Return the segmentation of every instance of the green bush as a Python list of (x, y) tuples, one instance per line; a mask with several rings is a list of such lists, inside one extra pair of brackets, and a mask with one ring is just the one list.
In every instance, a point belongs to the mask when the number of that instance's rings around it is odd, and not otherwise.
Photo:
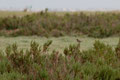
[(119, 80), (120, 77), (118, 75), (116, 69), (114, 69), (108, 66), (102, 66), (99, 71), (98, 74), (97, 78), (98, 76), (97, 80)]
[(115, 54), (117, 54), (116, 50), (112, 49), (112, 47), (108, 45), (104, 44), (99, 41), (95, 41), (94, 46), (93, 48), (88, 50), (82, 51), (80, 49), (80, 45), (79, 43), (75, 45), (71, 45), (67, 48), (64, 49), (62, 55), (59, 51), (55, 51), (55, 50), (51, 53), (50, 54), (49, 47), (52, 43), (52, 41), (48, 41), (42, 46), (41, 46), (37, 43), (33, 41), (32, 41), (30, 45), (30, 49), (23, 50), (18, 48), (17, 44), (15, 42), (13, 45), (9, 45), (3, 53), (1, 50), (0, 57), (0, 79), (5, 80), (119, 80), (120, 78), (120, 64), (119, 57)]
[[(93, 37), (102, 38), (116, 35), (117, 37), (120, 33), (120, 28), (119, 30), (120, 24), (120, 14), (119, 12), (115, 13), (117, 12), (84, 12), (70, 13), (66, 13), (62, 15), (59, 15), (59, 13), (55, 13), (40, 11), (42, 12), (34, 13), (30, 14), (32, 15), (28, 15), (21, 17), (14, 16), (12, 17), (0, 18), (0, 33), (3, 33), (0, 35), (16, 36), (23, 35), (27, 36), (30, 35), (47, 36), (52, 36), (57, 37), (67, 35), (82, 35), (80, 34), (91, 36), (89, 37)], [(5, 30), (5, 32), (2, 31)]]
[(27, 80), (27, 79), (26, 75), (23, 75), (17, 72), (14, 72), (8, 73), (7, 72), (5, 73), (1, 75), (0, 74), (0, 79), (3, 80)]

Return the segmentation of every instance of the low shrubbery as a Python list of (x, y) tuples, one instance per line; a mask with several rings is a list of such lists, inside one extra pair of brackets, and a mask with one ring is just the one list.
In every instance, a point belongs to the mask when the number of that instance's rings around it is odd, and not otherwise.
[(30, 47), (31, 48), (26, 50), (18, 49), (18, 48), (17, 44), (14, 44), (7, 47), (5, 51), (0, 53), (0, 79), (5, 80), (120, 80), (120, 59), (119, 55), (120, 49), (120, 43), (114, 51), (111, 46), (107, 45), (104, 44), (98, 41), (95, 41), (94, 46), (94, 48), (85, 51), (81, 51), (80, 48), (80, 44), (75, 45), (71, 45), (67, 48), (64, 49), (63, 53), (59, 53), (59, 51), (55, 51), (55, 49), (51, 54), (49, 51), (49, 46), (51, 45), (52, 41), (50, 41), (46, 42), (43, 46), (41, 46), (32, 40)]
[(85, 12), (67, 13), (62, 14), (64, 15), (59, 15), (59, 13), (55, 13), (44, 11), (46, 12), (42, 11), (41, 12), (30, 14), (32, 15), (27, 15), (22, 17), (18, 17), (16, 16), (10, 17), (0, 18), (0, 35), (16, 36), (21, 35), (26, 35), (24, 36), (32, 35), (45, 36), (47, 37), (52, 36), (59, 37), (57, 36), (70, 35), (80, 35), (82, 34), (87, 35), (91, 37), (98, 37), (100, 38), (107, 37), (115, 35), (119, 35), (120, 33), (120, 13), (118, 12)]

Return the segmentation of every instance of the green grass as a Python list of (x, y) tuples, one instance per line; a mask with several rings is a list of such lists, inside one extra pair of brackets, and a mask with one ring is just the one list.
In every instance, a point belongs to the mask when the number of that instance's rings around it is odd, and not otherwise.
[[(23, 49), (28, 48), (29, 48), (30, 45), (28, 44), (32, 41), (35, 41), (39, 43), (41, 45), (42, 45), (48, 40), (52, 40), (53, 42), (50, 48), (50, 50), (54, 50), (54, 49), (59, 51), (63, 51), (64, 48), (69, 46), (71, 44), (77, 44), (77, 43), (76, 39), (80, 39), (82, 41), (81, 45), (81, 49), (84, 50), (89, 49), (93, 47), (93, 42), (94, 44), (95, 40), (99, 40), (97, 38), (95, 39), (96, 38), (84, 37), (68, 37), (68, 36), (56, 38), (53, 37), (49, 38), (42, 37), (32, 36), (28, 37), (22, 36), (20, 37), (0, 37), (0, 49), (5, 49), (7, 45), (14, 44), (12, 43), (17, 43), (20, 49), (21, 48), (25, 48)], [(108, 37), (110, 38), (99, 39), (100, 41), (110, 45), (114, 48), (118, 44), (119, 38), (117, 37)]]
[[(120, 34), (120, 26), (119, 21), (120, 23), (119, 17), (120, 19), (120, 13), (114, 12), (84, 12), (86, 11), (80, 12), (73, 12), (75, 13), (69, 12), (51, 12), (43, 11), (36, 13), (32, 14), (30, 13), (34, 13), (32, 12), (0, 12), (1, 16), (1, 17), (5, 17), (7, 18), (0, 18), (0, 35), (3, 36), (31, 36), (35, 35), (39, 36), (52, 37), (50, 36), (54, 37), (65, 36), (65, 35), (70, 36), (75, 35), (79, 36), (80, 35), (86, 35), (90, 37), (99, 38), (103, 38), (113, 36), (119, 36)], [(18, 17), (18, 16), (22, 16), (27, 14), (31, 14), (32, 15), (28, 15), (23, 17)], [(13, 16), (14, 17), (8, 17), (6, 16)], [(17, 15), (15, 16), (12, 15)]]
[[(0, 17), (4, 17), (13, 16), (22, 16), (30, 14), (34, 13), (33, 12), (29, 12), (19, 11), (0, 11)], [(62, 16), (66, 14), (67, 13), (73, 14), (74, 13), (80, 13), (78, 12), (52, 12), (50, 13), (54, 13), (60, 16)], [(91, 12), (87, 11), (84, 11), (84, 13), (89, 14), (87, 15), (91, 14)], [(94, 13), (92, 13), (92, 14), (93, 14)]]
[[(23, 16), (28, 14), (32, 14), (34, 12), (30, 12), (18, 11), (0, 11), (0, 17), (5, 17), (12, 16), (16, 15), (14, 16)], [(96, 13), (100, 14), (103, 13), (111, 12), (112, 13), (120, 13), (120, 11), (105, 11), (107, 12), (103, 11), (82, 11), (83, 13), (87, 14), (88, 15), (93, 14), (94, 15)], [(52, 12), (50, 13), (54, 13), (60, 16), (62, 16), (66, 14), (67, 13), (71, 14), (76, 13), (80, 13), (81, 11), (76, 11), (78, 12)]]
[(17, 16), (24, 16), (25, 15), (32, 14), (32, 12), (28, 12), (18, 11), (0, 11), (0, 19), (2, 16), (2, 18), (6, 17), (10, 16), (8, 17)]
[[(45, 39), (47, 38), (29, 37), (24, 37), (8, 38), (0, 37), (3, 38), (3, 43), (4, 43), (6, 39), (10, 41), (7, 41), (12, 43), (12, 40), (21, 43), (25, 44), (23, 43), (29, 42), (29, 40), (36, 40), (37, 42), (32, 41), (30, 44), (30, 49), (28, 48), (25, 52), (17, 48), (20, 47), (15, 44), (11, 44), (13, 45), (6, 47), (6, 49), (4, 53), (2, 52), (0, 52), (0, 79), (3, 80), (120, 80), (120, 39), (116, 49), (114, 50), (111, 48), (114, 46), (112, 45), (117, 43), (118, 38), (112, 38), (100, 39), (100, 41), (92, 38), (82, 37), (67, 37), (53, 38)], [(84, 43), (85, 44), (94, 42), (93, 47), (93, 49), (91, 46), (91, 49), (83, 51), (79, 50), (81, 49), (79, 44), (73, 45), (71, 45), (66, 48), (62, 50), (63, 55), (60, 54), (59, 51), (53, 51), (52, 54), (49, 50), (50, 46), (52, 42), (51, 40), (55, 40), (53, 42), (52, 48), (54, 48), (56, 49), (55, 43), (60, 45), (63, 44), (63, 46), (67, 46), (67, 44), (69, 44), (76, 43), (75, 39), (78, 38), (84, 41), (82, 44), (82, 48)], [(40, 45), (46, 40), (50, 40), (46, 42), (45, 41), (44, 45)], [(107, 45), (103, 43), (108, 43), (111, 45)], [(91, 45), (89, 44), (90, 45), (85, 45), (88, 47)], [(116, 43), (111, 43), (111, 42), (115, 42)], [(95, 42), (93, 41), (96, 40)]]

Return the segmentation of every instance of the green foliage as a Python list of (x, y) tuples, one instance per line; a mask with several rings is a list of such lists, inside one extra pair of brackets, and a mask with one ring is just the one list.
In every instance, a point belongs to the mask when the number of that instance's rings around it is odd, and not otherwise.
[(81, 69), (81, 71), (83, 75), (83, 79), (85, 80), (89, 80), (94, 78), (94, 74), (96, 73), (97, 69), (97, 67), (93, 64), (89, 62), (88, 62), (84, 63), (84, 64)]
[(116, 50), (116, 54), (119, 59), (120, 59), (120, 40), (119, 38), (119, 42), (115, 50)]
[(103, 27), (93, 27), (92, 29), (91, 27), (89, 34), (88, 32), (88, 36), (98, 38), (102, 38), (111, 36), (113, 34), (111, 28), (109, 29), (107, 29)]
[(116, 75), (118, 75), (118, 74), (116, 70), (117, 69), (114, 69), (109, 66), (102, 66), (99, 71), (98, 74), (97, 78), (98, 76), (97, 80), (117, 80), (118, 79), (119, 80), (120, 77)]
[(112, 12), (91, 12), (87, 13), (83, 12), (73, 13), (66, 13), (62, 15), (59, 15), (59, 12), (58, 14), (49, 12), (47, 8), (45, 11), (42, 11), (37, 13), (33, 13), (30, 15), (26, 15), (22, 17), (18, 17), (16, 16), (10, 17), (0, 18), (0, 30), (1, 35), (15, 36), (24, 35), (26, 36), (31, 35), (45, 36), (47, 37), (52, 36), (57, 37), (67, 35), (80, 35), (82, 34), (87, 35), (91, 37), (95, 37), (100, 38), (108, 37), (114, 35), (119, 35), (120, 33), (120, 28), (119, 30), (120, 25), (119, 23), (120, 13)]
[(0, 61), (0, 74), (2, 74), (6, 72), (10, 72), (12, 70), (12, 66), (8, 59), (4, 58)]
[(23, 75), (17, 72), (9, 72), (11, 73), (6, 72), (2, 74), (1, 73), (0, 78), (2, 80), (27, 80), (26, 75)]
[(64, 49), (63, 54), (62, 55), (59, 51), (55, 51), (55, 50), (51, 53), (49, 53), (49, 47), (52, 43), (51, 39), (50, 41), (45, 42), (44, 45), (42, 47), (37, 43), (34, 41), (32, 41), (30, 45), (30, 49), (25, 50), (19, 49), (16, 43), (12, 44), (14, 45), (9, 45), (6, 49), (4, 53), (1, 52), (0, 57), (0, 79), (5, 80), (48, 80), (119, 80), (120, 78), (120, 64), (119, 57), (115, 54), (117, 53), (111, 46), (104, 44), (99, 41), (95, 41), (94, 46), (93, 48), (89, 50), (83, 51), (80, 50), (80, 44), (72, 45), (71, 45), (67, 48)]
[(43, 46), (43, 52), (45, 52), (49, 49), (48, 48), (52, 43), (52, 41), (50, 40), (46, 42)]

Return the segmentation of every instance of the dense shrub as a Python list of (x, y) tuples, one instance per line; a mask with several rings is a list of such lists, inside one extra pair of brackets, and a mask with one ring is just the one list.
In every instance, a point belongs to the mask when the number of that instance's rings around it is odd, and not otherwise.
[[(84, 12), (68, 13), (64, 13), (62, 14), (58, 13), (54, 13), (46, 11), (40, 11), (42, 12), (35, 13), (21, 17), (14, 16), (12, 17), (0, 18), (0, 32), (2, 32), (2, 33), (3, 36), (4, 34), (16, 36), (21, 35), (30, 35), (47, 36), (54, 36), (56, 37), (66, 35), (74, 35), (72, 34), (80, 35), (82, 34), (87, 35), (91, 37), (100, 37), (98, 38), (108, 37), (114, 35), (119, 35), (120, 33), (120, 28), (119, 30), (120, 24), (120, 13), (118, 12)], [(8, 31), (8, 33), (7, 33), (1, 31), (5, 30)], [(11, 31), (10, 34), (9, 31), (10, 31)]]
[[(77, 45), (71, 45), (67, 48), (64, 49), (63, 53), (59, 53), (59, 51), (55, 51), (55, 50), (51, 53), (50, 54), (49, 47), (52, 43), (52, 41), (50, 41), (46, 42), (43, 46), (41, 46), (37, 43), (33, 41), (32, 41), (30, 45), (30, 49), (25, 50), (19, 49), (16, 43), (7, 47), (5, 51), (0, 53), (0, 79), (5, 80), (120, 80), (120, 61), (118, 53), (118, 51), (115, 51), (111, 46), (104, 44), (99, 41), (95, 41), (94, 46), (93, 48), (89, 50), (83, 51), (80, 50), (80, 46), (79, 42)], [(119, 46), (115, 49), (119, 50)]]

